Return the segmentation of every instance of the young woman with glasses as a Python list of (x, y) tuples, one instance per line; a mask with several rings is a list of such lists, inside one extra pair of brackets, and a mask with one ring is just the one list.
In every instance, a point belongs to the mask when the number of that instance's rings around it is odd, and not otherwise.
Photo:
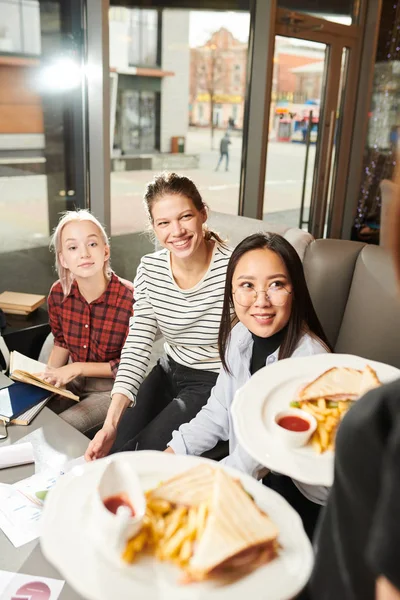
[[(223, 367), (208, 402), (191, 422), (180, 426), (179, 431), (174, 431), (166, 451), (170, 453), (199, 455), (214, 447), (219, 440), (229, 440), (229, 455), (224, 459), (224, 463), (259, 478), (265, 474), (265, 469), (253, 460), (238, 443), (233, 427), (230, 409), (235, 393), (259, 369), (285, 358), (318, 354), (330, 351), (329, 344), (317, 317), (308, 291), (301, 262), (294, 248), (280, 235), (268, 233), (251, 235), (242, 241), (233, 252), (228, 264), (221, 324), (219, 334), (219, 351)], [(265, 483), (285, 496), (302, 517), (307, 532), (311, 537), (321, 504), (326, 503), (327, 489), (297, 483), (285, 476), (269, 474)], [(238, 323), (232, 328), (232, 309)]]

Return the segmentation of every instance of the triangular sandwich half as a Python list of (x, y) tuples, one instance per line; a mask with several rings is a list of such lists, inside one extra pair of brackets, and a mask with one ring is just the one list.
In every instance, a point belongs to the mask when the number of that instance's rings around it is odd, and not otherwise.
[(233, 479), (221, 469), (216, 469), (213, 492), (209, 508), (208, 517), (204, 531), (196, 546), (187, 568), (188, 575), (194, 580), (201, 580), (214, 575), (230, 575), (237, 576), (252, 571), (263, 563), (267, 563), (275, 557), (277, 549), (278, 529), (266, 514), (261, 511), (243, 488), (241, 484)]
[(321, 398), (336, 400), (356, 399), (359, 395), (362, 376), (362, 372), (355, 369), (343, 367), (333, 367), (322, 374), (309, 384), (302, 388), (298, 395), (298, 401), (314, 401)]
[(216, 469), (208, 464), (201, 464), (196, 467), (190, 469), (171, 478), (154, 489), (148, 495), (149, 499), (155, 499), (167, 501), (174, 505), (191, 507), (196, 506), (210, 499), (213, 489)]
[(364, 370), (363, 370), (361, 379), (360, 384), (360, 388), (359, 395), (361, 396), (368, 391), (381, 385), (381, 382), (377, 376), (376, 372), (367, 364)]

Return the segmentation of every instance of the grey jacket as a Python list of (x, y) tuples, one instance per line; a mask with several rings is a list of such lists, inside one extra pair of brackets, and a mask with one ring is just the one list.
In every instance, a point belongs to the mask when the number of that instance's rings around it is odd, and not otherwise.
[[(207, 403), (197, 415), (188, 423), (182, 425), (178, 431), (174, 431), (172, 440), (168, 445), (178, 454), (199, 455), (215, 446), (219, 440), (229, 440), (229, 455), (221, 462), (256, 477), (265, 469), (246, 452), (239, 444), (234, 429), (230, 408), (237, 390), (243, 386), (251, 377), (250, 366), (253, 344), (251, 333), (243, 324), (239, 323), (233, 329), (227, 351), (227, 362), (231, 371), (232, 375), (221, 369), (219, 376)], [(328, 352), (321, 342), (310, 335), (305, 333), (291, 357), (308, 356)], [(320, 504), (325, 504), (329, 489), (295, 482), (300, 491), (309, 499)], [(266, 361), (267, 366), (278, 360), (278, 348)]]
[(220, 144), (220, 152), (221, 154), (228, 153), (229, 149), (229, 145), (231, 144), (230, 138), (225, 136), (221, 139)]

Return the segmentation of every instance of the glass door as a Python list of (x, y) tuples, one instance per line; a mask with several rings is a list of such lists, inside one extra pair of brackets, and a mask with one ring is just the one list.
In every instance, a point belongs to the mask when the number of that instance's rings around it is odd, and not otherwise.
[(276, 36), (275, 41), (272, 94), (271, 99), (268, 148), (264, 194), (264, 218), (269, 222), (297, 227), (302, 227), (308, 223), (320, 120), (321, 101), (328, 54), (328, 45), (284, 36)]
[[(266, 172), (264, 188), (263, 217), (272, 226), (278, 225), (304, 228), (318, 238), (329, 234), (337, 205), (332, 198), (338, 191), (335, 178), (338, 174), (338, 161), (342, 158), (339, 151), (346, 103), (353, 101), (352, 88), (347, 86), (350, 70), (354, 65), (356, 50), (351, 28), (304, 15), (278, 10), (274, 46), (272, 90), (270, 105)], [(349, 52), (353, 52), (353, 63), (348, 60)]]

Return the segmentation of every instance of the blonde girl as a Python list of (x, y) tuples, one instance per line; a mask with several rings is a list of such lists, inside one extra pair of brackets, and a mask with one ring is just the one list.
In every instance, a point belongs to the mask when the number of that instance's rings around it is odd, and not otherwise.
[(51, 247), (55, 254), (55, 263), (59, 278), (53, 285), (48, 296), (49, 319), (54, 342), (43, 377), (55, 386), (66, 386), (80, 396), (81, 402), (77, 403), (61, 397), (54, 398), (49, 405), (62, 418), (81, 431), (88, 434), (102, 426), (110, 401), (110, 392), (119, 364), (120, 354), (128, 332), (129, 320), (133, 311), (133, 287), (131, 283), (117, 277), (110, 267), (110, 249), (106, 232), (98, 220), (88, 210), (68, 211), (61, 218), (52, 236)]

